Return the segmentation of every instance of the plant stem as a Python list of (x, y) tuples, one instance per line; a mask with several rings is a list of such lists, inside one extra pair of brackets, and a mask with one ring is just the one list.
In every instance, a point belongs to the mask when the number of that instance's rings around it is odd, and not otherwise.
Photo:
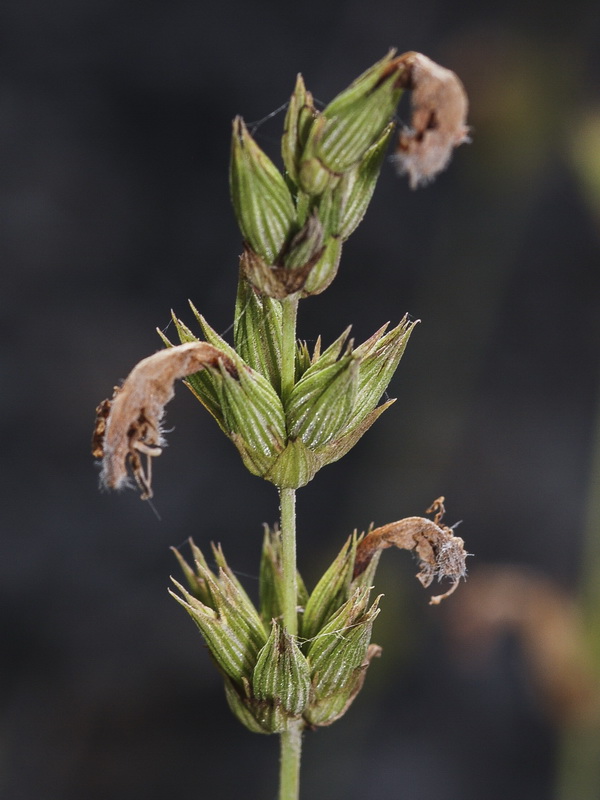
[[(297, 636), (298, 632), (297, 599), (296, 533), (296, 518), (295, 509), (296, 489), (280, 488), (280, 528), (282, 540), (282, 561), (284, 596), (283, 601), (283, 626), (288, 635)], [(299, 780), (301, 752), (302, 722), (290, 722), (288, 730), (281, 734), (279, 800), (299, 800)], [(291, 393), (295, 380), (296, 342), (296, 329), (298, 298), (293, 296), (283, 300), (281, 380), (281, 396), (284, 403)]]
[(281, 734), (280, 788), (279, 793), (279, 800), (298, 800), (299, 796), (299, 779), (301, 752), (302, 722), (290, 723), (289, 730)]
[[(280, 528), (282, 540), (282, 561), (284, 593), (283, 606), (283, 627), (290, 635), (296, 636), (298, 632), (297, 615), (296, 521), (295, 510), (296, 489), (280, 488)], [(288, 297), (282, 301), (283, 312), (282, 319), (281, 395), (284, 404), (294, 385), (295, 377), (296, 343), (296, 328), (298, 301), (298, 295)]]
[(296, 549), (295, 489), (280, 488), (280, 527), (282, 539), (282, 561), (284, 594), (283, 603), (283, 626), (287, 633), (295, 637), (298, 633), (297, 614), (297, 582)]
[[(298, 636), (298, 613), (296, 609), (298, 602), (298, 591), (296, 575), (296, 490), (279, 487), (280, 514), (280, 526), (283, 551), (283, 582), (284, 588), (283, 611), (283, 626), (290, 635)], [(298, 314), (298, 295), (291, 295), (282, 301), (283, 310), (281, 356), (281, 396), (284, 404), (294, 386), (296, 367), (296, 321)]]
[[(283, 603), (283, 628), (292, 636), (296, 636), (298, 632), (297, 609), (296, 529), (295, 508), (295, 489), (280, 488), (280, 525), (282, 540), (282, 561), (284, 594)], [(288, 730), (281, 734), (280, 783), (279, 800), (299, 800), (299, 781), (301, 750), (302, 722), (290, 723)]]

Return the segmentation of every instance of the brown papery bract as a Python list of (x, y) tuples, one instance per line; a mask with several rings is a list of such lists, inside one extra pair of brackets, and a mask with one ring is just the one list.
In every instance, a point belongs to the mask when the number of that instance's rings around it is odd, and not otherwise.
[[(106, 488), (119, 489), (127, 485), (129, 468), (141, 492), (141, 499), (152, 498), (151, 479), (151, 459), (160, 455), (164, 444), (160, 423), (164, 413), (164, 408), (174, 395), (174, 381), (191, 375), (208, 366), (215, 367), (222, 365), (232, 376), (237, 377), (237, 369), (231, 358), (218, 348), (206, 342), (192, 342), (166, 349), (144, 359), (137, 364), (120, 387), (116, 387), (112, 400), (105, 400), (97, 407), (97, 417), (92, 446), (92, 456), (102, 459), (101, 484)], [(145, 466), (142, 460), (145, 455)]]
[(444, 497), (437, 499), (427, 513), (435, 513), (434, 520), (421, 517), (410, 517), (382, 526), (371, 531), (360, 541), (357, 547), (353, 578), (357, 577), (364, 572), (377, 552), (393, 546), (415, 552), (419, 560), (420, 571), (416, 576), (426, 589), (435, 579), (449, 578), (454, 582), (449, 590), (443, 594), (434, 596), (430, 600), (430, 604), (436, 605), (455, 591), (461, 578), (466, 577), (466, 554), (463, 540), (459, 537), (454, 536), (452, 529), (441, 524), (444, 511)]
[(420, 53), (408, 52), (398, 58), (408, 69), (401, 77), (402, 83), (412, 90), (411, 101), (411, 124), (400, 131), (394, 158), (399, 174), (407, 174), (412, 190), (429, 182), (448, 165), (455, 147), (470, 141), (466, 120), (468, 109), (468, 99), (463, 85), (454, 72), (439, 65)]

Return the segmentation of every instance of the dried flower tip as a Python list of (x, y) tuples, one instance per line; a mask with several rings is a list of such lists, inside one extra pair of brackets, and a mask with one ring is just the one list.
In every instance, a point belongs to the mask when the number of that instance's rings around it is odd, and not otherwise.
[[(111, 409), (111, 400), (105, 399), (96, 407), (96, 418), (92, 441), (92, 456), (96, 459), (102, 459), (104, 456), (104, 438), (106, 430), (107, 419)], [(118, 392), (118, 386), (113, 391)]]
[(424, 512), (430, 515), (435, 515), (433, 520), (435, 524), (440, 525), (442, 521), (445, 514), (445, 496), (441, 496), (432, 502), (430, 507)]
[[(208, 366), (217, 367), (221, 364), (232, 376), (237, 377), (237, 370), (232, 360), (221, 350), (205, 342), (195, 342), (169, 348), (144, 359), (135, 366), (120, 388), (116, 388), (112, 400), (105, 400), (98, 406), (96, 423), (92, 445), (92, 456), (102, 459), (101, 484), (109, 489), (119, 489), (127, 484), (129, 467), (141, 492), (141, 499), (152, 498), (151, 479), (151, 459), (161, 454), (164, 443), (160, 425), (165, 406), (173, 397), (175, 380), (187, 377)], [(144, 466), (142, 456), (146, 457)]]
[(455, 73), (439, 65), (420, 53), (410, 52), (400, 57), (407, 67), (407, 74), (402, 77), (411, 91), (411, 125), (401, 130), (394, 158), (399, 174), (408, 174), (410, 187), (414, 189), (429, 182), (448, 165), (454, 148), (469, 141), (469, 129), (466, 123), (468, 100), (464, 87)]
[(463, 539), (454, 536), (452, 529), (440, 523), (444, 512), (443, 497), (435, 501), (430, 510), (436, 514), (435, 521), (420, 517), (411, 517), (388, 524), (370, 531), (358, 544), (353, 577), (357, 577), (365, 571), (374, 556), (380, 551), (392, 546), (415, 552), (419, 560), (420, 570), (416, 577), (426, 589), (435, 579), (450, 578), (453, 582), (449, 590), (443, 594), (430, 598), (430, 604), (438, 604), (455, 591), (461, 579), (466, 576), (466, 554)]

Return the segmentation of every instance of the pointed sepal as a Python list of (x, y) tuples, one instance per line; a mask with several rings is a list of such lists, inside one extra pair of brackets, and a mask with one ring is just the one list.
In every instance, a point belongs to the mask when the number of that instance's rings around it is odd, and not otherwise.
[[(198, 627), (219, 669), (240, 685), (243, 678), (249, 679), (252, 675), (258, 654), (267, 640), (266, 630), (255, 607), (228, 566), (220, 548), (212, 548), (219, 568), (214, 574), (200, 550), (192, 544), (192, 552), (194, 556), (194, 569), (186, 565), (184, 573), (191, 587), (191, 592), (172, 579), (178, 592), (170, 591), (171, 595), (185, 608)], [(181, 565), (183, 559), (178, 555), (178, 560)]]
[(319, 362), (308, 369), (292, 390), (286, 409), (287, 424), (290, 438), (299, 439), (308, 447), (315, 449), (321, 447), (334, 438), (347, 422), (352, 412), (357, 394), (360, 360), (351, 354), (347, 354), (333, 364), (323, 367)]
[(302, 619), (302, 636), (309, 640), (317, 634), (325, 623), (337, 609), (341, 607), (348, 597), (353, 575), (356, 546), (356, 536), (354, 535), (347, 539), (342, 549), (330, 566), (323, 575), (312, 592), (309, 596)]
[(365, 153), (359, 164), (346, 173), (335, 191), (339, 196), (339, 203), (340, 207), (338, 227), (335, 232), (344, 242), (353, 233), (363, 219), (373, 195), (390, 140), (396, 127), (391, 123), (384, 130), (381, 136)]
[(362, 421), (377, 405), (388, 386), (405, 351), (410, 335), (419, 321), (409, 321), (406, 316), (395, 328), (386, 333), (387, 325), (380, 329), (369, 339), (354, 350), (354, 355), (360, 359), (360, 367), (356, 402), (353, 411), (353, 419), (355, 423)]
[(319, 258), (313, 266), (302, 288), (302, 297), (306, 297), (322, 293), (332, 282), (337, 274), (341, 257), (342, 247), (342, 239), (337, 236), (331, 236), (326, 239), (325, 246), (321, 253)]
[(369, 651), (373, 623), (379, 612), (378, 605), (379, 598), (368, 608), (369, 588), (359, 589), (319, 631), (310, 644), (307, 655), (311, 673), (313, 696), (309, 708), (305, 711), (304, 718), (310, 725), (319, 726), (331, 724), (344, 714), (362, 687), (370, 658), (378, 652), (379, 648)]
[[(283, 615), (284, 601), (284, 587), (282, 541), (281, 534), (278, 528), (271, 529), (265, 524), (259, 579), (259, 605), (261, 618), (267, 625), (272, 619), (281, 620)], [(308, 597), (302, 577), (297, 572), (297, 607), (303, 610), (306, 605)]]
[(286, 731), (290, 721), (298, 719), (307, 707), (311, 694), (311, 679), (309, 666), (305, 657), (292, 637), (274, 620), (268, 641), (259, 653), (252, 680), (252, 693), (257, 703), (262, 707), (261, 724), (275, 732)]
[(403, 90), (400, 78), (406, 67), (395, 56), (395, 51), (390, 51), (383, 59), (371, 67), (342, 92), (326, 107), (310, 130), (304, 151), (300, 171), (300, 183), (304, 191), (311, 194), (322, 194), (327, 188), (332, 189), (345, 172), (360, 162), (367, 152), (381, 137), (393, 118)]
[(221, 411), (228, 434), (240, 452), (248, 469), (255, 474), (264, 475), (285, 447), (286, 435), (284, 414), (280, 398), (267, 379), (249, 368), (239, 373), (240, 380), (233, 383), (223, 369), (216, 378)]
[(235, 311), (233, 335), (235, 350), (249, 366), (267, 378), (276, 391), (280, 390), (281, 378), (282, 319), (282, 308), (280, 303), (257, 291), (240, 271)]
[(288, 175), (293, 184), (298, 184), (298, 171), (301, 157), (311, 127), (318, 114), (314, 106), (312, 94), (306, 89), (302, 75), (299, 74), (292, 94), (289, 103), (284, 124), (284, 131), (282, 139), (282, 157)]
[(253, 250), (271, 264), (275, 264), (296, 223), (295, 209), (291, 194), (282, 175), (265, 153), (261, 150), (252, 137), (242, 119), (238, 117), (234, 120), (233, 127), (230, 172), (230, 184), (232, 200), (238, 223), (243, 236)]
[(244, 679), (242, 688), (230, 679), (224, 676), (224, 685), (226, 698), (229, 708), (237, 719), (249, 730), (254, 733), (267, 734), (275, 732), (269, 729), (268, 721), (263, 724), (259, 721), (261, 718), (261, 714), (257, 707), (257, 703), (252, 697), (249, 681)]

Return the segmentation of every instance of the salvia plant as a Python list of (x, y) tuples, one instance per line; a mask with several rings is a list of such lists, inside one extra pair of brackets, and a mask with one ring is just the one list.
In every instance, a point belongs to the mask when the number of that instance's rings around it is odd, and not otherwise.
[(248, 471), (275, 484), (280, 496), (279, 525), (264, 530), (257, 606), (253, 603), (229, 565), (220, 546), (213, 546), (210, 562), (196, 544), (190, 541), (190, 563), (175, 551), (184, 579), (170, 592), (196, 624), (223, 679), (227, 704), (238, 720), (252, 732), (281, 735), (280, 800), (298, 799), (302, 732), (332, 723), (344, 715), (361, 689), (371, 660), (381, 652), (370, 636), (381, 598), (370, 598), (381, 550), (393, 546), (412, 551), (418, 560), (418, 578), (425, 587), (445, 577), (452, 582), (449, 591), (430, 599), (435, 604), (454, 590), (465, 573), (464, 543), (443, 522), (443, 497), (428, 510), (433, 518), (409, 517), (350, 537), (310, 593), (296, 569), (295, 495), (323, 467), (343, 457), (394, 401), (379, 403), (401, 359), (416, 323), (405, 317), (391, 329), (386, 324), (358, 346), (346, 330), (327, 347), (319, 339), (312, 350), (295, 336), (299, 301), (324, 291), (336, 277), (343, 245), (363, 219), (394, 133), (396, 108), (404, 91), (411, 91), (411, 123), (398, 132), (392, 160), (414, 188), (431, 180), (448, 162), (454, 147), (468, 140), (466, 94), (455, 74), (413, 51), (398, 57), (392, 50), (319, 111), (299, 75), (287, 108), (281, 144), (282, 172), (261, 149), (240, 117), (233, 122), (230, 171), (231, 198), (243, 240), (232, 344), (227, 343), (192, 305), (199, 327), (195, 333), (174, 315), (179, 344), (163, 339), (166, 348), (140, 361), (115, 393), (98, 407), (92, 454), (101, 461), (101, 484), (117, 489), (134, 482), (145, 500), (152, 496), (151, 466), (164, 444), (161, 420), (177, 379), (181, 378), (237, 449)]

